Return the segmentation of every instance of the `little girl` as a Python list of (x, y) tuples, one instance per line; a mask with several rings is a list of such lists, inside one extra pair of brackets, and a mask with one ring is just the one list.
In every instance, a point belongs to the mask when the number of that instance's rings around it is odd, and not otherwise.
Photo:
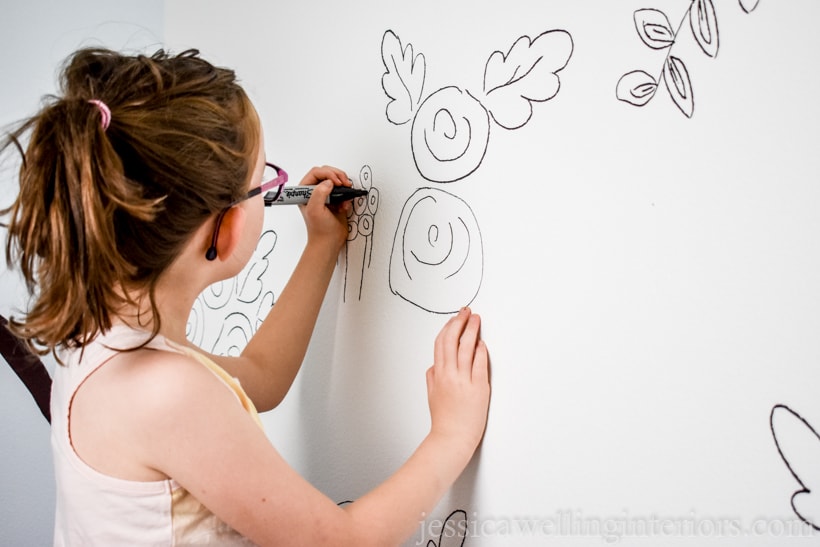
[(210, 65), (195, 52), (128, 56), (100, 48), (77, 51), (66, 63), (61, 80), (61, 97), (51, 97), (42, 109), (11, 134), (8, 143), (24, 151), (18, 197), (3, 213), (8, 219), (7, 263), (19, 267), (31, 295), (30, 308), (12, 327), (40, 353), (55, 351), (59, 359), (52, 392), (52, 440), (57, 486), (55, 545), (177, 545), (188, 544), (335, 545), (396, 545), (407, 538), (467, 465), (484, 433), (489, 399), (488, 354), (479, 334), (480, 318), (465, 308), (444, 325), (434, 343), (433, 364), (426, 373), (432, 427), (413, 455), (386, 481), (353, 503), (340, 508), (295, 472), (268, 441), (256, 413), (277, 407), (297, 374), (347, 230), (346, 206), (324, 205), (333, 186), (351, 184), (343, 171), (328, 166), (311, 169), (300, 183), (318, 185), (307, 205), (301, 207), (307, 230), (307, 244), (291, 278), (272, 310), (239, 357), (209, 355), (186, 340), (186, 323), (196, 297), (211, 284), (238, 274), (250, 259), (263, 226), (263, 193), (280, 189), (288, 176), (266, 158), (259, 118), (232, 71)]

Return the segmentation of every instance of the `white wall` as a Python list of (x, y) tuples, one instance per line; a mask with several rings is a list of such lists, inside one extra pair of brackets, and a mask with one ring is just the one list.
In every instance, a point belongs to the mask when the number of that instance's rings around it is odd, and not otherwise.
[[(97, 45), (121, 49), (151, 49), (162, 45), (164, 12), (162, 0), (132, 0), (113, 2), (102, 0), (76, 0), (69, 2), (54, 0), (2, 0), (0, 22), (0, 125), (4, 126), (35, 112), (42, 96), (56, 91), (56, 76), (60, 63), (70, 52), (79, 47)], [(54, 489), (48, 426), (22, 384), (4, 364), (0, 369), (0, 508), (0, 545), (12, 547), (27, 545), (48, 545), (52, 542), (54, 511)], [(7, 315), (22, 302), (23, 289), (16, 276), (8, 272), (4, 263), (0, 275), (0, 313)], [(14, 191), (13, 170), (7, 163), (0, 172), (0, 199), (5, 206)]]
[[(366, 164), (381, 195), (372, 236), (350, 242), (347, 265), (360, 265), (369, 245), (372, 258), (363, 270), (350, 267), (346, 292), (342, 260), (303, 371), (283, 407), (264, 417), (268, 434), (293, 465), (337, 501), (354, 499), (398, 466), (427, 428), (423, 374), (430, 358), (431, 341), (446, 316), (428, 311), (449, 296), (434, 279), (413, 296), (391, 277), (390, 265), (403, 208), (417, 189), (426, 186), (459, 197), (473, 212), (482, 237), (483, 269), (473, 307), (482, 314), (493, 361), (493, 399), (487, 435), (478, 458), (410, 544), (438, 540), (434, 525), (458, 508), (468, 515), (471, 528), (465, 546), (601, 545), (594, 527), (642, 526), (646, 537), (623, 537), (620, 545), (701, 545), (786, 546), (816, 544), (789, 503), (799, 485), (783, 461), (810, 460), (802, 479), (813, 477), (819, 441), (805, 423), (819, 427), (820, 299), (820, 166), (817, 125), (820, 118), (818, 7), (814, 0), (761, 1), (750, 15), (740, 9), (756, 2), (717, 1), (721, 50), (715, 59), (703, 55), (684, 24), (674, 54), (685, 60), (695, 92), (694, 115), (685, 117), (662, 86), (649, 104), (638, 109), (615, 99), (618, 78), (636, 68), (658, 76), (667, 52), (647, 48), (637, 36), (632, 12), (650, 7), (665, 11), (676, 30), (689, 0), (446, 2), (269, 2), (242, 0), (226, 3), (168, 0), (164, 32), (160, 3), (6, 3), (0, 23), (4, 83), (0, 88), (0, 119), (17, 118), (36, 106), (36, 97), (51, 90), (55, 67), (64, 54), (93, 37), (118, 48), (163, 41), (175, 50), (198, 46), (209, 59), (236, 68), (260, 110), (267, 134), (268, 154), (296, 177), (316, 162), (338, 164), (356, 177)], [(480, 94), (487, 59), (495, 49), (506, 53), (517, 38), (556, 29), (571, 33), (574, 48), (555, 98), (533, 104), (532, 119), (510, 131), (491, 120), (487, 151), (477, 171), (454, 183), (431, 182), (415, 165), (410, 122), (397, 126), (387, 113), (382, 42), (388, 29), (426, 58), (425, 98), (448, 85)], [(5, 546), (49, 543), (53, 495), (46, 427), (14, 378), (4, 371), (0, 381), (3, 497), (0, 540)], [(255, 305), (280, 289), (304, 238), (297, 212), (276, 210), (269, 214), (268, 264)], [(774, 425), (784, 457), (778, 453), (768, 416), (776, 404), (787, 404), (807, 421), (778, 410)], [(202, 316), (217, 322), (240, 303), (221, 308), (205, 299)], [(10, 307), (16, 282), (4, 276), (0, 303)], [(810, 498), (801, 515), (820, 526)], [(462, 212), (460, 202), (447, 199), (444, 215)], [(536, 525), (529, 533), (520, 529), (521, 517)], [(499, 200), (498, 191), (512, 189), (516, 197)], [(426, 308), (409, 303), (433, 295)], [(715, 537), (720, 525), (729, 537)]]
[[(650, 538), (623, 537), (623, 545), (710, 545), (725, 519), (723, 545), (790, 545), (814, 543), (817, 538), (784, 537), (783, 527), (802, 523), (789, 504), (799, 486), (777, 451), (768, 417), (775, 404), (787, 404), (820, 428), (820, 282), (820, 194), (818, 36), (814, 24), (820, 12), (816, 1), (715, 0), (720, 40), (717, 58), (708, 58), (694, 40), (686, 14), (690, 0), (446, 2), (308, 1), (280, 3), (246, 0), (198, 11), (194, 0), (168, 0), (167, 37), (173, 48), (196, 46), (218, 62), (236, 67), (262, 113), (269, 157), (297, 177), (315, 163), (335, 163), (355, 176), (367, 164), (381, 196), (372, 236), (349, 243), (349, 277), (358, 284), (366, 244), (373, 250), (360, 296), (348, 293), (342, 302), (343, 279), (336, 280), (303, 373), (284, 407), (264, 417), (271, 438), (300, 471), (337, 501), (356, 498), (401, 464), (427, 427), (423, 373), (429, 362), (433, 336), (445, 319), (453, 290), (432, 274), (419, 287), (406, 288), (390, 269), (405, 209), (416, 189), (426, 186), (462, 199), (441, 198), (442, 209), (418, 221), (439, 227), (440, 242), (449, 219), (468, 219), (462, 204), (467, 203), (480, 227), (484, 261), (479, 292), (471, 304), (484, 318), (484, 330), (493, 358), (493, 398), (487, 434), (479, 457), (431, 517), (432, 523), (461, 508), (477, 532), (465, 546), (598, 545), (603, 542), (591, 525), (644, 527)], [(444, 86), (458, 86), (484, 101), (485, 63), (495, 50), (507, 54), (517, 38), (559, 29), (570, 32), (575, 46), (553, 99), (532, 103), (532, 118), (518, 129), (503, 129), (496, 115), (522, 105), (514, 92), (494, 105), (487, 149), (479, 168), (459, 181), (443, 183), (417, 167), (420, 148), (411, 138), (415, 110), (403, 125), (391, 118), (384, 86), (383, 38), (389, 29), (427, 62), (422, 100)], [(672, 54), (685, 62), (696, 97), (691, 119), (676, 106), (663, 83), (650, 103), (638, 108), (616, 100), (619, 77), (638, 68), (658, 78), (668, 51), (648, 48), (639, 38), (633, 16), (641, 7), (663, 10), (679, 35)], [(299, 219), (277, 209), (267, 214), (279, 236), (271, 270), (288, 270), (293, 259), (288, 243), (299, 237)], [(816, 455), (820, 442), (794, 415), (777, 413), (783, 450)], [(537, 520), (534, 533), (505, 528), (524, 515)], [(539, 83), (520, 92), (541, 100)], [(428, 530), (410, 542), (439, 539)], [(663, 531), (651, 517), (674, 522)], [(800, 449), (783, 439), (808, 440)], [(460, 282), (476, 283), (474, 271)], [(266, 281), (275, 293), (280, 281)]]

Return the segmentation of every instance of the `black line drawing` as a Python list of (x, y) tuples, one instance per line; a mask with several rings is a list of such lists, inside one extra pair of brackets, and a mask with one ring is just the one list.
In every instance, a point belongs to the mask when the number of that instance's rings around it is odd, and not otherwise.
[[(662, 11), (650, 8), (635, 10), (634, 15), (634, 24), (639, 37), (646, 46), (655, 50), (667, 50), (660, 76), (655, 77), (643, 70), (635, 70), (625, 73), (619, 80), (616, 86), (616, 96), (618, 100), (640, 107), (645, 106), (655, 95), (661, 79), (674, 103), (683, 114), (690, 118), (693, 117), (695, 104), (691, 78), (683, 60), (672, 54), (673, 48), (687, 19), (692, 34), (703, 53), (712, 58), (717, 57), (719, 46), (719, 33), (716, 11), (712, 0), (691, 0), (688, 8), (676, 29), (673, 28), (666, 14)], [(758, 6), (759, 0), (738, 0), (742, 9), (747, 15)]]
[(741, 7), (747, 14), (754, 10), (759, 5), (759, 0), (739, 0)]
[[(482, 89), (476, 93), (454, 86), (442, 87), (424, 97), (427, 66), (424, 54), (415, 53), (412, 44), (403, 45), (395, 32), (388, 30), (382, 36), (381, 55), (385, 70), (381, 79), (382, 88), (388, 98), (385, 113), (388, 121), (395, 125), (404, 125), (411, 121), (411, 151), (418, 172), (429, 182), (448, 183), (462, 180), (477, 170), (486, 155), (492, 122), (505, 129), (512, 130), (522, 128), (533, 116), (533, 103), (549, 101), (560, 91), (559, 72), (567, 66), (574, 50), (573, 38), (566, 30), (548, 30), (533, 38), (525, 35), (518, 38), (506, 52), (497, 50), (490, 55), (485, 65)], [(453, 313), (472, 302), (479, 290), (483, 275), (483, 247), (478, 224), (470, 207), (455, 195), (430, 188), (420, 188), (406, 201), (397, 227), (391, 252), (389, 281), (392, 292), (422, 309), (435, 313)]]
[[(238, 355), (256, 331), (275, 301), (274, 293), (266, 289), (263, 277), (270, 265), (269, 258), (275, 247), (278, 238), (274, 231), (268, 230), (261, 233), (254, 255), (242, 271), (234, 278), (216, 283), (207, 288), (196, 300), (189, 316), (186, 331), (187, 339), (201, 347), (206, 340), (213, 341), (207, 349), (212, 353), (220, 355)], [(218, 328), (217, 334), (213, 336), (213, 330)]]
[(462, 307), (471, 303), (479, 291), (483, 276), (483, 247), (480, 229), (471, 208), (460, 198), (450, 193), (433, 188), (425, 187), (416, 190), (406, 202), (402, 210), (394, 238), (389, 267), (389, 281), (391, 292), (426, 311), (443, 314), (456, 312)]
[(427, 543), (427, 547), (462, 547), (465, 543), (468, 532), (468, 523), (466, 511), (459, 509), (449, 514), (443, 523), (437, 544), (432, 538)]
[[(347, 294), (350, 276), (351, 254), (358, 260), (358, 254), (361, 253), (361, 267), (359, 273), (358, 293), (357, 298), (361, 301), (365, 272), (371, 265), (373, 246), (373, 233), (375, 226), (375, 219), (380, 197), (378, 188), (374, 187), (372, 170), (369, 165), (365, 165), (360, 170), (358, 182), (359, 187), (368, 191), (368, 195), (354, 199), (352, 208), (348, 215), (348, 237), (345, 245), (344, 262), (344, 278), (343, 301), (347, 302)], [(354, 244), (358, 239), (360, 243)]]
[(544, 102), (553, 98), (561, 88), (558, 73), (566, 67), (572, 54), (574, 45), (570, 34), (563, 30), (549, 30), (531, 39), (527, 36), (519, 37), (506, 53), (494, 51), (485, 64), (483, 87), (480, 93), (473, 93), (455, 86), (442, 87), (423, 99), (426, 71), (426, 60), (422, 54), (414, 55), (412, 43), (403, 48), (399, 38), (391, 29), (383, 34), (381, 49), (383, 63), (386, 70), (382, 77), (382, 87), (389, 100), (385, 111), (387, 119), (395, 125), (403, 125), (411, 120), (411, 148), (417, 170), (428, 181), (447, 183), (463, 179), (475, 171), (483, 161), (489, 143), (490, 119), (504, 129), (519, 129), (531, 119), (534, 102)]
[(804, 418), (787, 406), (780, 404), (773, 406), (770, 416), (770, 426), (778, 452), (792, 475), (802, 488), (794, 492), (791, 498), (791, 506), (796, 515), (804, 522), (816, 530), (820, 530), (820, 492), (815, 492), (815, 489), (820, 489), (820, 435)]

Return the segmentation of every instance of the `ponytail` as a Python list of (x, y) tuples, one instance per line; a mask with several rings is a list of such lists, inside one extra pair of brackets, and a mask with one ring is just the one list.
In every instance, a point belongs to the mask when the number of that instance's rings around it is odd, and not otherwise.
[[(133, 268), (118, 255), (114, 221), (115, 212), (119, 210), (149, 222), (154, 216), (158, 200), (144, 199), (140, 189), (123, 176), (122, 165), (107, 139), (100, 122), (98, 108), (84, 99), (54, 100), (36, 116), (24, 164), (20, 171), (20, 194), (11, 209), (6, 259), (10, 265), (19, 257), (18, 265), (30, 292), (39, 292), (25, 323), (13, 322), (18, 334), (43, 346), (53, 346), (55, 341), (65, 341), (71, 346), (84, 344), (86, 336), (111, 327), (108, 307), (123, 303), (121, 281), (132, 276)], [(49, 338), (42, 336), (45, 330), (51, 331)]]
[(6, 263), (19, 267), (33, 301), (23, 320), (12, 319), (11, 327), (43, 354), (58, 346), (81, 347), (110, 326), (118, 308), (136, 304), (132, 295), (148, 288), (156, 335), (160, 324), (153, 292), (157, 281), (195, 229), (243, 192), (259, 133), (249, 102), (230, 71), (213, 67), (191, 51), (172, 58), (161, 51), (151, 57), (127, 57), (105, 50), (82, 50), (70, 59), (62, 76), (63, 97), (49, 97), (40, 112), (11, 133), (3, 149), (13, 143), (20, 150), (24, 134), (29, 137), (19, 174), (20, 188), (16, 201), (1, 213), (9, 216)]

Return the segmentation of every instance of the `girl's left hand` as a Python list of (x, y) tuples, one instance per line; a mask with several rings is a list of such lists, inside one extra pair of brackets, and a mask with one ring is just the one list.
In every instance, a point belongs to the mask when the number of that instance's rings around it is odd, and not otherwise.
[(348, 236), (347, 218), (352, 202), (346, 201), (337, 205), (327, 205), (326, 201), (334, 186), (352, 186), (352, 184), (344, 171), (331, 166), (313, 167), (301, 181), (299, 185), (317, 185), (308, 203), (300, 207), (306, 224), (309, 242), (327, 242), (333, 245), (337, 253)]

